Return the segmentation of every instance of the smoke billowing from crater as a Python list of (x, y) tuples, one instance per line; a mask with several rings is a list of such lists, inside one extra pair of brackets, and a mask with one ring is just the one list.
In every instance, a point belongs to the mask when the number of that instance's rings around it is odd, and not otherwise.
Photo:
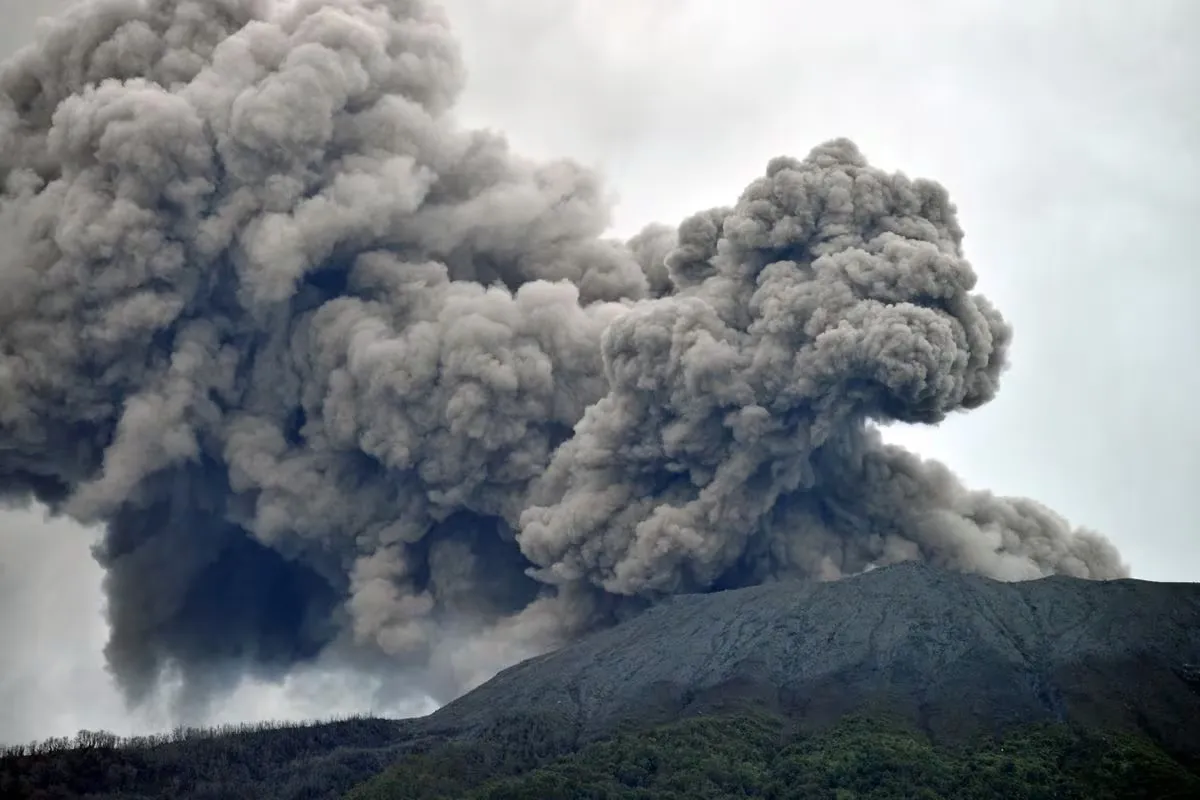
[(1031, 501), (966, 490), (946, 468), (881, 442), (875, 422), (933, 423), (992, 399), (1004, 364), (1010, 328), (975, 288), (953, 207), (941, 185), (875, 170), (848, 140), (823, 143), (803, 159), (775, 158), (730, 207), (700, 211), (676, 229), (654, 224), (629, 242), (606, 239), (608, 200), (599, 177), (573, 163), (523, 160), (497, 134), (461, 128), (451, 112), (465, 72), (441, 12), (419, 0), (92, 0), (68, 12), (0, 71), (0, 495), (12, 502), (37, 498), (59, 512), (107, 529), (96, 556), (105, 569), (112, 633), (106, 657), (130, 698), (140, 699), (169, 671), (202, 694), (231, 674), (278, 674), (320, 654), (395, 666), (443, 699), (503, 664), (603, 625), (669, 594), (735, 587), (792, 576), (826, 579), (909, 558), (1013, 580), (1055, 573), (1102, 578), (1126, 574), (1114, 548)]

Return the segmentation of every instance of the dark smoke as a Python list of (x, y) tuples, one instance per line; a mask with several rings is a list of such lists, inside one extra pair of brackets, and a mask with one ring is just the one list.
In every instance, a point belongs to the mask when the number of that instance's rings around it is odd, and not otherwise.
[(700, 212), (676, 229), (653, 225), (627, 244), (605, 239), (609, 203), (598, 177), (571, 162), (535, 163), (513, 155), (499, 135), (459, 128), (450, 112), (465, 74), (441, 12), (418, 0), (90, 0), (59, 19), (0, 70), (0, 233), (0, 492), (107, 528), (96, 556), (107, 571), (109, 662), (131, 699), (143, 697), (167, 671), (200, 688), (249, 671), (274, 675), (330, 651), (363, 665), (383, 657), (444, 697), (509, 661), (563, 641), (672, 593), (716, 590), (792, 576), (827, 579), (910, 558), (1013, 580), (1057, 573), (1103, 578), (1127, 573), (1113, 547), (1031, 501), (966, 490), (945, 468), (881, 442), (876, 422), (935, 423), (993, 398), (1011, 334), (999, 314), (977, 294), (953, 208), (941, 185), (874, 170), (848, 140), (825, 143), (802, 160), (775, 158), (732, 207)]

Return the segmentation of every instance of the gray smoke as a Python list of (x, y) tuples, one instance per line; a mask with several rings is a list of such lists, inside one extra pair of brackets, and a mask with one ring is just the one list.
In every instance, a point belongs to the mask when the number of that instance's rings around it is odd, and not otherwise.
[(999, 314), (977, 294), (953, 208), (942, 186), (872, 169), (848, 140), (822, 144), (805, 159), (775, 158), (732, 207), (700, 212), (677, 229), (652, 225), (628, 243), (605, 239), (609, 200), (598, 177), (572, 162), (535, 163), (511, 153), (498, 134), (462, 129), (451, 112), (465, 76), (457, 48), (438, 9), (416, 0), (90, 0), (64, 15), (0, 69), (0, 495), (14, 503), (35, 498), (83, 522), (101, 522), (111, 636), (106, 658), (131, 699), (143, 698), (169, 672), (202, 694), (245, 672), (275, 674), (329, 652), (359, 664), (386, 663), (445, 698), (510, 660), (553, 646), (673, 593), (716, 590), (792, 576), (829, 579), (910, 558), (1013, 580), (1057, 573), (1103, 578), (1127, 574), (1114, 548), (1031, 501), (967, 490), (943, 467), (881, 442), (877, 422), (934, 423), (993, 398), (1011, 334)]

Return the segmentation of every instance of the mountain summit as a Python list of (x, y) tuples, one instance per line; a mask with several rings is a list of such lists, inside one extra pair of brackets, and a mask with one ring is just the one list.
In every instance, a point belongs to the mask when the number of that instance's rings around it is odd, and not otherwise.
[(910, 561), (829, 583), (782, 582), (713, 594), (677, 596), (626, 622), (553, 653), (518, 664), (427, 718), (431, 726), (467, 730), (486, 724), (502, 709), (559, 718), (587, 740), (628, 724), (642, 725), (746, 704), (786, 716), (805, 728), (820, 727), (853, 712), (884, 712), (918, 725), (935, 738), (951, 740), (1020, 723), (1055, 721), (1142, 731), (1172, 749), (1200, 751), (1200, 584), (1166, 584), (1127, 579), (1100, 582), (1059, 576), (1009, 584)]
[(610, 629), (517, 665), (427, 717), (397, 721), (358, 719), (320, 725), (190, 732), (123, 742), (97, 734), (10, 750), (0, 762), (0, 795), (18, 797), (155, 798), (159, 797), (334, 798), (353, 788), (355, 800), (460, 798), (689, 797), (825, 797), (844, 790), (862, 798), (1104, 798), (1200, 796), (1200, 590), (1200, 585), (1055, 577), (1011, 583), (904, 562), (834, 582), (782, 582), (716, 593), (675, 596)]

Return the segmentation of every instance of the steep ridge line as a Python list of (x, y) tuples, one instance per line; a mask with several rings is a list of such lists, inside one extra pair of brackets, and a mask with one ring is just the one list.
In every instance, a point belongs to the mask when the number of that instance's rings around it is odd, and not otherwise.
[(1175, 752), (1200, 753), (1200, 731), (1186, 721), (1200, 718), (1200, 692), (1185, 678), (1187, 665), (1200, 662), (1200, 584), (1164, 584), (1126, 579), (1100, 582), (1057, 576), (1029, 582), (1006, 583), (914, 563), (899, 564), (833, 583), (777, 583), (713, 594), (678, 596), (620, 625), (560, 650), (514, 666), (426, 719), (422, 728), (464, 733), (492, 724), (499, 713), (557, 719), (581, 741), (598, 738), (622, 726), (650, 724), (740, 702), (784, 714), (801, 726), (818, 728), (856, 711), (883, 711), (917, 725), (935, 737), (950, 740), (1028, 722), (1065, 721), (1145, 732)]

